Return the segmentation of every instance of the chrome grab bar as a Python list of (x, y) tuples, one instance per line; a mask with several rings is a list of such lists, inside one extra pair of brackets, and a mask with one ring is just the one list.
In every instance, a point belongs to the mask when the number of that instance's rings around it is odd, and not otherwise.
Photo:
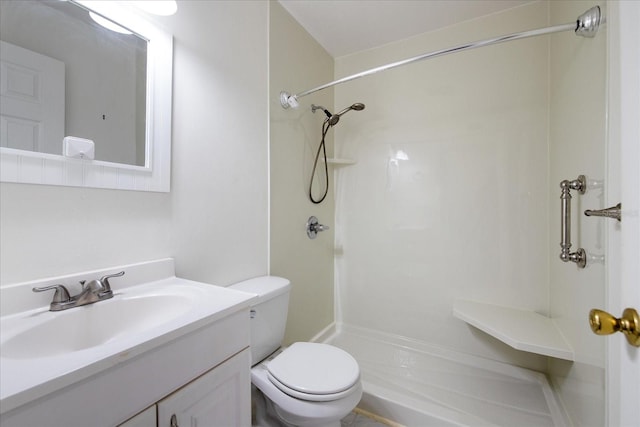
[(578, 248), (577, 252), (570, 252), (571, 244), (571, 197), (570, 190), (576, 190), (580, 194), (584, 194), (586, 190), (586, 179), (584, 175), (579, 175), (577, 179), (572, 181), (564, 180), (560, 183), (561, 191), (561, 240), (560, 244), (561, 248), (560, 259), (564, 262), (572, 261), (576, 263), (579, 268), (584, 268), (586, 265), (586, 254), (583, 248)]

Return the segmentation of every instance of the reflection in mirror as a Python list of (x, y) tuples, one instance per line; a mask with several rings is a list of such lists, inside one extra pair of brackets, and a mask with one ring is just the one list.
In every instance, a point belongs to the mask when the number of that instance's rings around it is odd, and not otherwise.
[(0, 138), (2, 147), (63, 155), (63, 137), (71, 136), (92, 140), (95, 145), (95, 160), (145, 167), (147, 161), (146, 156), (147, 40), (133, 33), (123, 34), (106, 28), (91, 18), (87, 10), (72, 2), (56, 0), (1, 0), (0, 5), (1, 74), (2, 82), (1, 115), (2, 127)]

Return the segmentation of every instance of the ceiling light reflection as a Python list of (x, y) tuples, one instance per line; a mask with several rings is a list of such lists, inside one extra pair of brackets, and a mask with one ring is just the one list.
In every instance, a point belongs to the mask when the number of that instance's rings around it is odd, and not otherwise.
[(144, 11), (153, 14), (163, 16), (169, 16), (175, 14), (177, 10), (177, 2), (174, 0), (139, 0), (135, 1), (131, 1), (130, 3), (135, 6)]
[(95, 13), (90, 11), (89, 14), (93, 21), (105, 28), (118, 33), (130, 35), (132, 32), (116, 24), (112, 21), (105, 18)]

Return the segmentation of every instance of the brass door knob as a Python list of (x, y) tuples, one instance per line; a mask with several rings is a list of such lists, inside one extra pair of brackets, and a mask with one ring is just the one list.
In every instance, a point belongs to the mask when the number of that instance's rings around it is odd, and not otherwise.
[(602, 335), (608, 335), (619, 331), (625, 334), (628, 342), (635, 347), (640, 347), (640, 318), (636, 310), (632, 308), (626, 308), (621, 318), (617, 318), (606, 312), (598, 309), (592, 309), (589, 314), (589, 322), (592, 330), (595, 334)]

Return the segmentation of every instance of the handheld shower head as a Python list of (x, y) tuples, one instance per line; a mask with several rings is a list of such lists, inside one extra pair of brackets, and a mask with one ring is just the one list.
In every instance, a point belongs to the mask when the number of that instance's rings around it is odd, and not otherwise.
[(340, 116), (352, 110), (359, 111), (360, 111), (364, 110), (365, 106), (363, 103), (355, 103), (350, 106), (342, 110), (336, 114), (336, 115)]
[(328, 122), (330, 126), (332, 126), (336, 125), (339, 121), (341, 116), (338, 114), (334, 114), (328, 118)]
[(352, 110), (359, 111), (360, 111), (364, 110), (365, 106), (363, 103), (354, 103), (354, 104), (329, 117), (329, 123), (332, 127), (333, 126), (339, 122), (341, 116)]
[[(322, 138), (317, 150), (313, 168), (309, 185), (309, 199), (315, 204), (321, 203), (325, 198), (328, 193), (329, 185), (329, 176), (327, 164), (328, 164), (327, 159), (325, 142), (325, 138), (330, 128), (336, 125), (339, 121), (341, 116), (351, 110), (360, 111), (364, 109), (365, 105), (362, 103), (355, 103), (336, 114), (332, 114), (324, 107), (312, 104), (311, 107), (313, 113), (320, 109), (324, 112), (327, 117), (323, 122), (322, 127)], [(323, 195), (318, 199), (314, 198), (312, 191), (316, 171), (321, 153), (323, 153), (324, 159), (324, 171), (326, 186), (325, 184)]]

